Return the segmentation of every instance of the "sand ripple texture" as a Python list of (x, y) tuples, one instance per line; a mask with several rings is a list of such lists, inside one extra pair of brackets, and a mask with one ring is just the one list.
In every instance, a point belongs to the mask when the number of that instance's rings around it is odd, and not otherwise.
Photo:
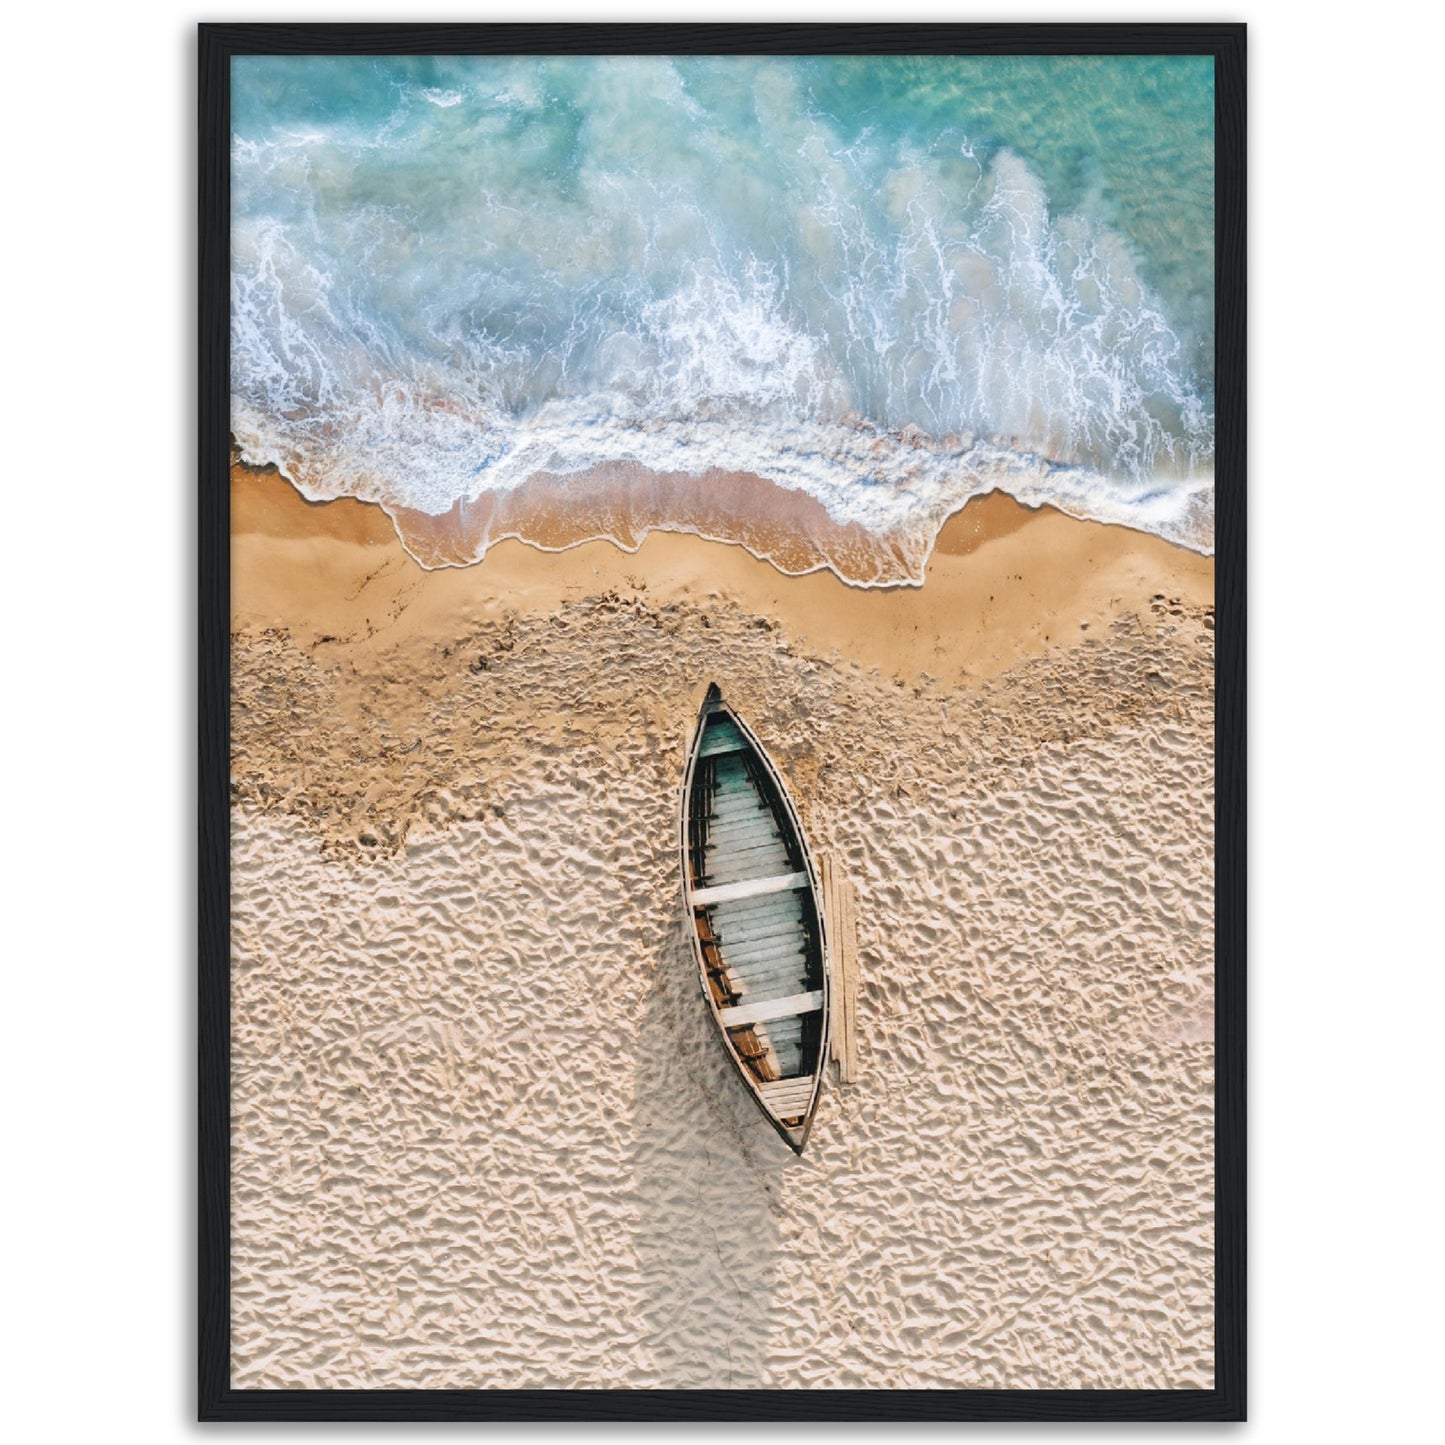
[[(642, 593), (574, 602), (553, 619), (485, 618), (442, 646), (366, 654), (341, 641), (303, 649), (279, 632), (237, 637), (235, 648), (233, 1382), (237, 1387), (1188, 1387), (1213, 1380), (1212, 619), (1157, 599), (1152, 611), (973, 689), (924, 678), (909, 686), (809, 652), (760, 618), (649, 606)], [(795, 1161), (744, 1096), (711, 1032), (681, 924), (673, 823), (688, 719), (707, 679), (716, 676), (788, 773), (816, 847), (841, 857), (859, 892), (861, 1079), (827, 1087), (806, 1157)]]

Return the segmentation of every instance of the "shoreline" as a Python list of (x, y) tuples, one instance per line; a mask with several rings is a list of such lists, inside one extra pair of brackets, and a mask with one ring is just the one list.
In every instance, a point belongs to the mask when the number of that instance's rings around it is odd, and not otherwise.
[[(700, 474), (658, 471), (635, 462), (606, 461), (564, 475), (537, 470), (510, 491), (485, 491), (472, 500), (459, 498), (441, 515), (382, 501), (363, 502), (380, 510), (390, 521), (404, 549), (424, 570), (476, 566), (500, 542), (516, 541), (548, 553), (595, 541), (608, 542), (633, 555), (649, 534), (673, 533), (741, 547), (784, 575), (796, 577), (826, 570), (848, 586), (863, 589), (923, 586), (929, 562), (949, 524), (972, 503), (1001, 493), (1030, 511), (1059, 512), (1082, 522), (1130, 530), (1212, 559), (1212, 542), (1172, 537), (1119, 518), (1096, 516), (1030, 495), (1040, 478), (1029, 473), (1034, 488), (1008, 484), (1008, 468), (983, 466), (974, 477), (975, 489), (968, 499), (905, 526), (872, 528), (857, 519), (839, 523), (817, 497), (750, 472), (709, 467)], [(358, 500), (316, 495), (273, 465), (248, 464), (233, 437), (232, 464), (253, 474), (280, 474), (307, 501)]]
[(611, 590), (646, 594), (651, 602), (701, 601), (775, 616), (795, 643), (823, 656), (836, 652), (900, 678), (924, 673), (976, 681), (997, 675), (1020, 660), (1075, 641), (1160, 597), (1177, 606), (1205, 608), (1213, 603), (1214, 559), (1134, 529), (1071, 518), (1051, 507), (1029, 508), (998, 491), (973, 499), (950, 517), (938, 534), (921, 586), (866, 587), (849, 584), (827, 569), (785, 574), (741, 542), (720, 542), (688, 532), (650, 530), (631, 552), (608, 540), (561, 541), (555, 549), (509, 537), (492, 543), (480, 562), (429, 569), (414, 560), (383, 508), (351, 499), (309, 502), (273, 468), (256, 469), (236, 462), (231, 475), (234, 626), (285, 626), (311, 638), (398, 639), (414, 630), (440, 635), (500, 604), (535, 611)]

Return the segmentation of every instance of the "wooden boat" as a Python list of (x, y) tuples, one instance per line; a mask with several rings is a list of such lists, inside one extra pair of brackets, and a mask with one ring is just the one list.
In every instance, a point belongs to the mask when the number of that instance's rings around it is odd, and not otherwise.
[(816, 1109), (828, 1043), (830, 988), (827, 945), (819, 884), (796, 811), (779, 774), (752, 731), (724, 701), (716, 684), (711, 684), (700, 710), (687, 758), (681, 809), (681, 864), (685, 914), (702, 987), (727, 1052), (763, 1114), (795, 1153), (803, 1153)]

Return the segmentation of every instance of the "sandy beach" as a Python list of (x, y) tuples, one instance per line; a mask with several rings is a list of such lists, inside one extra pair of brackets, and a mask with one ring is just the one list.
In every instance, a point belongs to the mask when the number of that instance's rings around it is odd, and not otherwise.
[[(600, 541), (551, 552), (503, 540), (476, 566), (423, 570), (375, 506), (306, 502), (274, 472), (233, 470), (233, 1380), (236, 1388), (647, 1387), (1180, 1388), (1213, 1380), (1213, 562), (1155, 537), (986, 496), (947, 522), (919, 588), (856, 589), (826, 571), (791, 578), (737, 546), (654, 532), (631, 553)], [(787, 777), (815, 849), (836, 859), (858, 891), (860, 1078), (826, 1088), (806, 1155), (794, 1160), (746, 1098), (714, 1038), (682, 927), (674, 830), (687, 727), (712, 679), (747, 718)]]

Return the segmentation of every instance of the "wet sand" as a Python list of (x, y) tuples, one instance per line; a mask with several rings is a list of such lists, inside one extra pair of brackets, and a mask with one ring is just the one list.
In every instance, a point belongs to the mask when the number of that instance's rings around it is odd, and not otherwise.
[[(598, 542), (552, 553), (505, 540), (477, 567), (422, 571), (374, 507), (307, 503), (274, 474), (233, 475), (233, 835), (234, 1103), (233, 1384), (243, 1387), (1184, 1387), (1211, 1383), (1213, 1323), (1212, 562), (1152, 538), (984, 497), (946, 524), (922, 587), (861, 591), (824, 572), (789, 579), (739, 547), (655, 532), (632, 555)], [(826, 1090), (806, 1156), (796, 1161), (750, 1105), (709, 1030), (681, 923), (673, 834), (684, 737), (702, 687), (717, 679), (785, 771), (815, 848), (837, 857), (858, 889), (860, 1078)]]
[[(233, 615), (238, 628), (282, 626), (307, 645), (329, 634), (359, 644), (369, 657), (422, 640), (458, 641), (469, 626), (504, 613), (546, 615), (561, 605), (614, 591), (651, 605), (706, 606), (731, 612), (746, 610), (777, 621), (795, 646), (911, 680), (921, 672), (943, 677), (980, 679), (1103, 629), (1116, 616), (1137, 613), (1159, 595), (1196, 611), (1213, 603), (1213, 561), (1143, 533), (1072, 519), (1049, 507), (1031, 511), (999, 492), (975, 500), (946, 522), (935, 544), (924, 586), (865, 589), (847, 585), (828, 570), (787, 577), (739, 545), (709, 542), (689, 534), (651, 532), (633, 554), (601, 540), (549, 551), (512, 539), (493, 543), (482, 566), (423, 569), (406, 553), (381, 508), (351, 500), (308, 503), (273, 473), (237, 467), (233, 474)], [(534, 526), (547, 542), (563, 547), (570, 535)]]

